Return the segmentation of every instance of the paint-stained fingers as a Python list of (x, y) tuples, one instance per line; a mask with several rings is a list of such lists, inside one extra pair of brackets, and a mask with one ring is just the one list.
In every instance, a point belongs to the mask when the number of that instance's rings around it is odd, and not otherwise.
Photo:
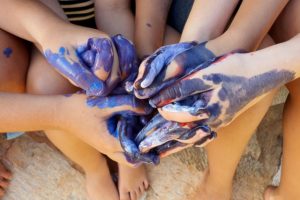
[(205, 137), (204, 137), (198, 141), (193, 145), (196, 147), (203, 147), (205, 146), (212, 141), (217, 137), (217, 133), (213, 131), (212, 130), (211, 134)]
[(99, 79), (85, 66), (83, 62), (79, 61), (81, 60), (75, 56), (70, 56), (70, 51), (69, 53), (68, 49), (61, 47), (63, 48), (60, 48), (58, 53), (53, 52), (49, 49), (45, 51), (45, 56), (48, 62), (61, 74), (68, 79), (71, 80), (72, 83), (86, 91), (87, 95), (94, 95), (98, 96), (104, 92), (105, 88), (104, 82)]
[(163, 124), (154, 131), (143, 140), (139, 145), (139, 149), (142, 153), (146, 153), (150, 151), (150, 150), (167, 142), (178, 139), (179, 138), (188, 131), (189, 127), (185, 127), (180, 124), (175, 122), (167, 121), (167, 122)]
[[(134, 46), (132, 42), (128, 40), (124, 37), (121, 35), (119, 34), (112, 37), (112, 40), (114, 44), (118, 54), (120, 70), (121, 72), (121, 80), (125, 80), (126, 79), (132, 74), (137, 74), (138, 68), (138, 63), (136, 51)], [(132, 80), (132, 82), (135, 77), (130, 79)]]
[(155, 147), (155, 151), (159, 154), (161, 158), (168, 156), (172, 154), (180, 151), (187, 148), (192, 146), (192, 144), (187, 144), (176, 141), (170, 141), (166, 143), (156, 148)]
[(173, 58), (177, 55), (188, 49), (193, 47), (196, 44), (192, 42), (187, 42), (185, 43), (180, 43), (166, 46), (159, 49), (154, 53), (154, 56), (150, 57), (146, 63), (144, 75), (140, 81), (140, 87), (142, 88), (146, 88), (150, 86), (153, 82), (157, 76), (157, 75), (161, 73), (162, 70), (167, 70), (165, 69)]
[(145, 138), (151, 134), (165, 123), (167, 121), (159, 114), (158, 114), (154, 116), (147, 124), (138, 134), (135, 139), (136, 144), (140, 144)]
[(100, 80), (105, 81), (106, 81), (109, 76), (113, 66), (114, 58), (113, 45), (111, 41), (109, 39), (105, 38), (92, 38), (88, 40), (88, 46), (92, 52), (89, 54), (93, 53), (94, 61), (93, 65), (90, 66), (92, 71)]
[(87, 102), (88, 106), (93, 107), (97, 107), (99, 108), (107, 111), (107, 117), (109, 117), (115, 114), (119, 114), (140, 115), (146, 115), (151, 113), (153, 109), (149, 106), (147, 102), (137, 99), (132, 95), (115, 95), (117, 96), (101, 97), (88, 97)]
[(188, 73), (194, 69), (198, 66), (207, 66), (205, 65), (201, 65), (205, 62), (212, 60), (215, 56), (212, 52), (205, 47), (206, 43), (207, 42), (203, 42), (203, 43), (197, 45), (192, 48), (189, 49), (176, 56), (169, 65), (168, 68), (173, 69), (184, 69), (185, 73)]
[(194, 107), (187, 106), (183, 106), (176, 104), (170, 104), (163, 106), (164, 107), (158, 109), (159, 112), (166, 120), (179, 122), (183, 123), (187, 122), (191, 122), (208, 119), (209, 117), (209, 115), (206, 109), (205, 108), (201, 109), (201, 113), (199, 109), (197, 109), (197, 114), (191, 114), (191, 112), (194, 112)]
[(154, 107), (161, 107), (170, 103), (181, 100), (189, 96), (205, 92), (207, 92), (213, 89), (213, 85), (209, 84), (198, 78), (191, 78), (194, 77), (194, 73), (193, 76), (188, 76), (184, 78), (177, 81), (173, 84), (167, 88), (163, 90), (158, 94), (149, 100), (149, 103)]
[(202, 140), (206, 140), (206, 139), (211, 137), (212, 133), (211, 129), (206, 125), (201, 125), (194, 128), (181, 136), (180, 138), (176, 139), (178, 141), (182, 143), (191, 144), (197, 143), (198, 142)]

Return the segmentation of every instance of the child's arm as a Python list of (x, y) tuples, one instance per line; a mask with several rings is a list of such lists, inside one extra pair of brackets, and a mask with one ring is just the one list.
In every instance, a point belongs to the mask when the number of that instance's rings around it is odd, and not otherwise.
[(219, 36), (223, 33), (226, 26), (236, 6), (239, 1), (237, 0), (228, 0), (213, 1), (207, 0), (195, 0), (193, 6), (186, 23), (180, 40), (181, 42), (192, 41), (204, 42), (215, 38)]
[(4, 0), (1, 2), (0, 15), (0, 28), (32, 42), (43, 52), (46, 58), (60, 73), (71, 81), (75, 85), (82, 88), (90, 95), (104, 95), (108, 93), (120, 79), (119, 74), (119, 66), (117, 53), (111, 40), (107, 35), (97, 30), (73, 25), (61, 19), (57, 16), (48, 8), (39, 1), (31, 0)]
[(60, 95), (34, 95), (22, 94), (0, 93), (0, 132), (28, 131), (45, 130), (62, 130), (67, 133), (73, 134), (92, 146), (99, 151), (109, 156), (116, 161), (124, 164), (128, 164), (123, 154), (123, 150), (120, 144), (119, 138), (115, 137), (107, 123), (107, 119), (118, 113), (130, 115), (140, 115), (149, 114), (152, 110), (149, 106), (129, 95), (123, 95), (107, 97), (96, 97), (90, 98), (82, 94), (77, 94), (67, 97)]
[(170, 0), (136, 0), (136, 18), (135, 42), (139, 58), (142, 58), (151, 54), (157, 49), (163, 45), (166, 22), (168, 14), (169, 9), (172, 1)]
[(206, 46), (209, 49), (217, 55), (221, 55), (227, 53), (236, 49), (242, 49), (247, 51), (251, 51), (257, 49), (269, 30), (276, 19), (288, 2), (288, 0), (268, 0), (264, 1), (254, 0), (244, 0), (239, 9), (227, 31), (222, 35), (214, 40), (208, 42)]

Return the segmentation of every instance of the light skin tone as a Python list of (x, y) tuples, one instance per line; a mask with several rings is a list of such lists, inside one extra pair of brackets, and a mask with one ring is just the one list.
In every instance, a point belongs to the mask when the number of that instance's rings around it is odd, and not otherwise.
[[(297, 131), (299, 128), (299, 83), (299, 79), (298, 79), (286, 85), (290, 93), (287, 101), (285, 104), (283, 119), (283, 149), (282, 164), (281, 181), (278, 187), (269, 187), (265, 192), (265, 200), (272, 200), (295, 199), (299, 198), (300, 195), (299, 190), (299, 182), (298, 182), (300, 175), (298, 170), (300, 165), (298, 156), (300, 151), (299, 146), (299, 137)], [(300, 1), (292, 0), (287, 6), (280, 16), (272, 28), (271, 33), (276, 42), (283, 42), (291, 38), (300, 33), (299, 19), (300, 19), (299, 15)]]
[[(0, 23), (3, 24), (3, 28), (17, 35), (35, 43), (38, 48), (42, 50), (49, 49), (56, 51), (61, 44), (64, 44), (67, 48), (81, 43), (92, 37), (107, 37), (107, 35), (95, 30), (71, 25), (65, 22), (58, 17), (59, 11), (55, 11), (56, 14), (49, 12), (48, 8), (35, 1), (25, 1), (27, 2), (17, 1), (11, 2), (8, 1), (3, 3), (7, 9), (14, 7), (16, 11), (14, 16), (9, 16), (8, 12), (6, 15), (12, 19), (24, 18), (24, 12), (30, 15), (26, 15), (28, 20), (16, 20), (20, 23), (15, 26), (7, 25), (4, 21)], [(118, 199), (118, 193), (110, 177), (105, 159), (100, 156), (98, 152), (100, 147), (98, 143), (89, 135), (90, 141), (81, 142), (83, 138), (71, 135), (64, 135), (63, 130), (54, 131), (53, 129), (43, 129), (56, 146), (57, 146), (69, 157), (81, 166), (85, 171), (87, 179), (87, 189), (91, 199), (97, 199), (105, 197), (107, 199)], [(68, 81), (63, 78), (54, 71), (38, 51), (34, 50), (31, 62), (32, 66), (45, 66), (50, 69), (44, 71), (40, 69), (33, 70), (34, 68), (30, 69), (29, 75), (36, 73), (39, 78), (41, 84), (36, 85), (29, 79), (28, 91), (33, 92), (35, 87), (35, 93), (58, 94), (69, 93), (78, 90), (69, 84)], [(40, 74), (52, 74), (56, 78), (48, 78), (47, 84), (45, 84), (45, 77)], [(110, 157), (119, 161), (121, 154), (111, 154)], [(55, 8), (55, 4), (44, 1), (49, 8)], [(49, 85), (51, 81), (55, 83), (50, 88), (50, 90), (46, 90), (44, 87)], [(37, 19), (32, 27), (31, 21), (33, 18)], [(68, 31), (73, 37), (67, 36)], [(55, 42), (55, 38), (59, 38), (60, 40)], [(138, 194), (142, 192), (138, 187)], [(88, 143), (94, 140), (94, 144)], [(70, 44), (65, 43), (66, 41), (70, 41)], [(73, 32), (76, 32), (76, 36), (74, 36)], [(24, 7), (23, 3), (27, 5)]]
[[(131, 9), (131, 1), (129, 0), (116, 1), (106, 0), (105, 1), (99, 0), (95, 0), (95, 6), (96, 22), (98, 29), (102, 30), (111, 35), (119, 34), (120, 33), (136, 43), (137, 48), (137, 52), (140, 58), (150, 54), (155, 50), (166, 42), (171, 43), (175, 43), (179, 40), (179, 36), (177, 32), (170, 28), (165, 31), (167, 14), (171, 2), (170, 0), (160, 1), (150, 1), (146, 0), (140, 1), (136, 1), (136, 17), (133, 16)], [(129, 168), (125, 166), (119, 165), (120, 178), (119, 182), (119, 191), (120, 199), (128, 200), (129, 199), (133, 200), (141, 197), (141, 196), (148, 187), (149, 183), (144, 166), (143, 165), (135, 169)], [(157, 8), (161, 8), (161, 12), (157, 12)], [(146, 24), (151, 23), (150, 28)]]
[[(24, 93), (25, 91), (26, 74), (28, 66), (28, 55), (26, 47), (23, 41), (8, 33), (4, 31), (0, 30), (0, 47), (1, 51), (0, 62), (0, 91), (3, 92)], [(6, 188), (9, 186), (9, 182), (13, 175), (0, 163), (0, 174), (1, 178), (0, 185), (0, 197), (4, 196)], [(7, 52), (7, 49), (11, 49), (11, 51)]]
[[(226, 128), (218, 130), (219, 137), (212, 143), (207, 145), (206, 149), (208, 154), (209, 166), (206, 176), (203, 183), (199, 188), (199, 190), (195, 195), (194, 199), (230, 199), (231, 193), (231, 188), (232, 180), (235, 170), (246, 144), (270, 105), (274, 93), (272, 93), (264, 100), (252, 107), (239, 118), (238, 118)], [(240, 49), (251, 50), (257, 47), (286, 3), (281, 1), (272, 2), (272, 9), (270, 9), (270, 3), (264, 2), (244, 1), (234, 20), (228, 30), (219, 37), (208, 42), (205, 46), (217, 55), (221, 55), (235, 49)], [(204, 31), (205, 36), (211, 33), (202, 27), (197, 34), (194, 33), (190, 40), (186, 39), (186, 41), (195, 40), (203, 41), (207, 40), (207, 36), (203, 39), (198, 37), (202, 35), (200, 31)], [(221, 27), (215, 30), (221, 30), (226, 26), (222, 23)], [(256, 26), (245, 26), (245, 25), (254, 23), (255, 21)], [(253, 123), (247, 123), (247, 119), (251, 118)], [(256, 13), (256, 15), (247, 15), (248, 12), (252, 13)], [(257, 17), (263, 17), (264, 20), (257, 20)], [(228, 13), (234, 9), (228, 7)], [(231, 16), (227, 13), (223, 16)], [(229, 143), (231, 148), (228, 150)], [(211, 19), (207, 17), (204, 20)], [(242, 34), (245, 32), (250, 34)], [(256, 115), (251, 114), (256, 112)], [(236, 2), (231, 3), (236, 4)], [(259, 21), (262, 23), (257, 23)], [(232, 141), (237, 141), (233, 143)], [(224, 160), (219, 158), (224, 158)]]

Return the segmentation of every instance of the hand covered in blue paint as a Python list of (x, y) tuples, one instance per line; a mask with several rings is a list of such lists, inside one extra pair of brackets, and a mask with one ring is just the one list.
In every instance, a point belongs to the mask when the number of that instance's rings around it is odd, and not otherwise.
[(205, 47), (205, 43), (198, 44), (195, 42), (185, 42), (176, 44), (164, 46), (159, 49), (152, 55), (145, 59), (140, 66), (138, 76), (134, 84), (134, 90), (136, 97), (143, 99), (151, 97), (157, 93), (161, 90), (167, 87), (173, 83), (179, 78), (183, 76), (188, 73), (196, 67), (206, 61), (215, 57), (213, 53)]
[[(64, 97), (60, 106), (62, 113), (58, 118), (60, 126), (59, 128), (67, 132), (74, 134), (81, 139), (95, 148), (102, 153), (105, 154), (114, 160), (121, 163), (131, 166), (138, 163), (128, 162), (128, 154), (134, 154), (135, 157), (143, 161), (153, 162), (157, 160), (155, 156), (149, 154), (139, 155), (138, 147), (133, 143), (127, 139), (132, 132), (129, 132), (134, 129), (136, 116), (147, 115), (152, 112), (153, 109), (145, 102), (137, 99), (132, 95), (121, 95), (105, 97), (88, 97), (83, 94), (75, 94), (69, 97)], [(117, 122), (124, 118), (134, 120), (123, 128), (123, 125)], [(124, 153), (122, 146), (130, 147), (129, 151)], [(113, 121), (108, 119), (115, 119), (117, 126)], [(122, 130), (127, 128), (126, 132)]]
[(54, 68), (75, 85), (85, 90), (87, 95), (92, 96), (105, 96), (122, 80), (126, 79), (131, 74), (131, 70), (137, 67), (136, 54), (132, 43), (122, 36), (118, 35), (110, 38), (98, 31), (80, 27), (76, 34), (72, 33), (73, 34), (62, 33), (62, 36), (53, 40), (47, 44), (43, 44), (42, 47), (45, 56), (48, 61)]
[(275, 88), (281, 86), (294, 78), (294, 73), (289, 71), (280, 70), (266, 71), (258, 70), (254, 66), (250, 66), (243, 62), (243, 54), (228, 54), (213, 61), (209, 61), (200, 66), (189, 74), (178, 80), (166, 89), (161, 92), (150, 100), (150, 104), (159, 108), (159, 111), (166, 119), (180, 122), (201, 121), (214, 129), (224, 126), (231, 122), (234, 118), (261, 99), (263, 95)]
[(209, 127), (201, 122), (180, 123), (172, 121), (168, 121), (158, 114), (151, 119), (151, 120), (139, 133), (135, 138), (135, 142), (139, 145), (139, 149), (141, 153), (148, 153), (150, 152), (163, 157), (189, 147), (194, 146), (201, 147), (205, 145), (216, 137), (216, 133), (212, 131)]

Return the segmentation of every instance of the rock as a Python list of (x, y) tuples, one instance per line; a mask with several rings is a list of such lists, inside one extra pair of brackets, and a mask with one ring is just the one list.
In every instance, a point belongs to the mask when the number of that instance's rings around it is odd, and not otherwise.
[[(22, 136), (14, 141), (1, 143), (0, 153), (5, 156), (4, 161), (14, 174), (14, 178), (5, 198), (5, 200), (82, 200), (87, 199), (84, 184), (84, 178), (82, 174), (73, 168), (71, 163), (57, 150), (46, 143), (42, 141), (37, 142), (27, 136)], [(241, 160), (234, 179), (233, 192), (233, 200), (261, 200), (263, 191), (267, 185), (272, 183), (272, 178), (278, 171), (280, 160), (282, 139), (281, 134), (282, 130), (281, 123), (282, 103), (272, 106), (259, 127), (256, 133), (252, 138)], [(190, 194), (194, 192), (203, 179), (203, 172), (207, 164), (206, 156), (203, 149), (195, 148), (191, 148), (184, 151), (163, 159), (161, 163), (158, 167), (148, 166), (151, 183), (151, 187), (144, 200), (188, 200)]]

